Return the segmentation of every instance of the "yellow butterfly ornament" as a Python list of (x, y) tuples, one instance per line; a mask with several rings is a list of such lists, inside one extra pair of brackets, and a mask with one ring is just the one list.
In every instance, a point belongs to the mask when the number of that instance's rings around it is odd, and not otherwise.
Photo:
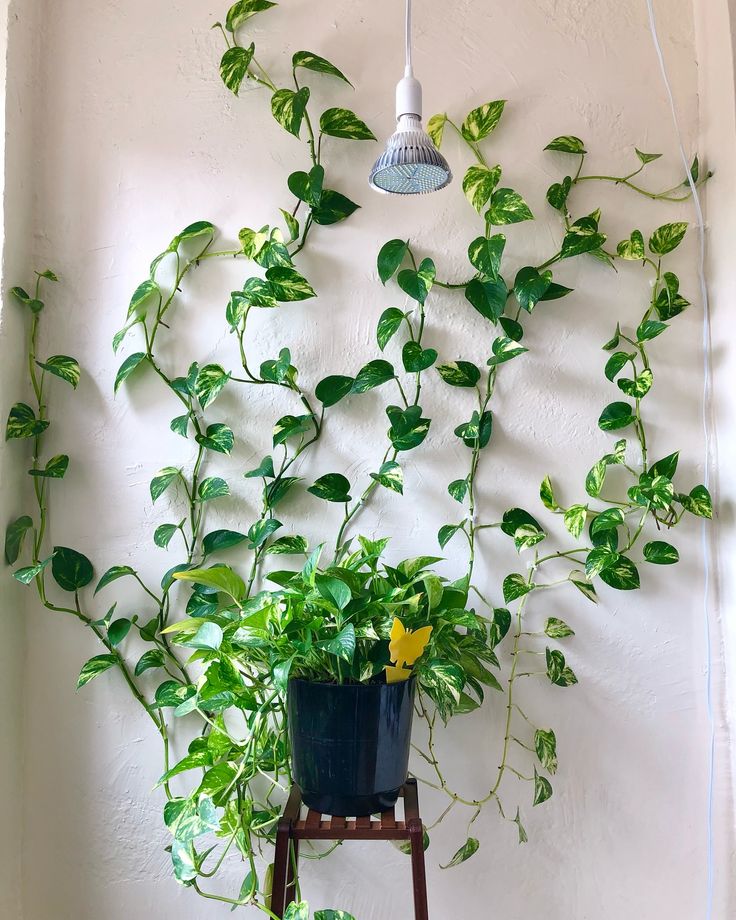
[(404, 665), (412, 666), (423, 653), (429, 641), (433, 626), (425, 626), (413, 631), (407, 630), (398, 618), (394, 618), (390, 634), (389, 653), (394, 666), (389, 665), (385, 667), (387, 684), (408, 680), (411, 675), (411, 668)]

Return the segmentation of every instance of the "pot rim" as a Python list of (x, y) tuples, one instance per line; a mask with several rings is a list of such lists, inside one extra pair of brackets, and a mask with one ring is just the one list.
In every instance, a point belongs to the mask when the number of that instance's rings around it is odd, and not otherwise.
[(388, 688), (399, 688), (405, 684), (411, 685), (416, 683), (416, 675), (412, 674), (406, 681), (401, 681), (391, 684), (384, 682), (362, 683), (346, 683), (340, 684), (327, 681), (308, 680), (308, 679), (296, 677), (290, 677), (288, 681), (288, 686), (295, 684), (329, 688), (333, 690), (340, 691), (351, 690), (355, 692), (363, 691), (366, 692), (379, 692)]

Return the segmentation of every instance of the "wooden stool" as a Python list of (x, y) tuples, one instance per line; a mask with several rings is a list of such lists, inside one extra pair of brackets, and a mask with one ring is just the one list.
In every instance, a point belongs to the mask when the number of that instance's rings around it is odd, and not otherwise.
[(326, 821), (321, 814), (309, 808), (306, 819), (301, 818), (302, 801), (300, 788), (294, 785), (277, 827), (271, 905), (271, 911), (281, 919), (288, 905), (296, 900), (296, 878), (298, 870), (299, 846), (301, 840), (408, 840), (411, 845), (411, 857), (415, 920), (428, 920), (428, 911), (423, 841), (423, 827), (419, 812), (416, 779), (408, 779), (399, 794), (404, 800), (404, 820), (396, 820), (395, 808), (382, 812), (378, 821), (369, 816), (351, 819), (329, 815)]

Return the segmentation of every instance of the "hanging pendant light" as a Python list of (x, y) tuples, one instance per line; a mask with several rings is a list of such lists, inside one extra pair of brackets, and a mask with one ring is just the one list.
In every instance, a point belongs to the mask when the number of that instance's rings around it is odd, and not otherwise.
[(404, 78), (397, 84), (396, 95), (397, 130), (388, 140), (384, 152), (375, 163), (369, 177), (370, 186), (380, 192), (398, 194), (419, 194), (432, 192), (443, 188), (451, 182), (452, 174), (449, 165), (422, 126), (422, 86), (414, 76), (412, 66), (411, 20), (411, 0), (406, 0), (406, 62)]

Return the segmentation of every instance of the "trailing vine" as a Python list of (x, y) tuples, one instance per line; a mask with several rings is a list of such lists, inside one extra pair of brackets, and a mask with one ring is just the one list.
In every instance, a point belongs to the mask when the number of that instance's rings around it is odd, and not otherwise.
[[(346, 221), (359, 206), (326, 184), (325, 139), (376, 140), (369, 127), (351, 110), (335, 106), (315, 115), (305, 77), (349, 83), (342, 71), (314, 52), (295, 52), (286, 88), (271, 76), (242, 37), (252, 16), (275, 5), (267, 0), (238, 0), (218, 27), (226, 44), (219, 73), (235, 95), (248, 83), (270, 95), (271, 110), (280, 127), (305, 144), (308, 169), (291, 173), (286, 183), (295, 200), (280, 212), (280, 225), (240, 229), (237, 244), (217, 248), (217, 230), (208, 220), (190, 224), (157, 256), (130, 300), (125, 323), (112, 342), (116, 353), (134, 335), (140, 344), (119, 366), (114, 393), (134, 374), (152, 373), (177, 409), (169, 428), (192, 445), (192, 460), (160, 469), (150, 483), (151, 503), (167, 496), (177, 519), (156, 527), (153, 543), (180, 558), (153, 587), (131, 565), (113, 565), (97, 581), (92, 599), (93, 565), (79, 550), (49, 543), (49, 491), (70, 465), (67, 454), (43, 460), (51, 377), (77, 388), (81, 371), (76, 359), (61, 354), (38, 360), (38, 328), (46, 309), (42, 285), (59, 281), (51, 270), (36, 274), (32, 295), (19, 286), (11, 292), (27, 313), (29, 399), (12, 407), (5, 437), (29, 441), (35, 510), (8, 525), (5, 552), (9, 565), (28, 557), (13, 577), (34, 587), (47, 610), (72, 616), (93, 632), (105, 650), (82, 665), (78, 687), (115, 668), (155, 725), (163, 746), (164, 816), (175, 877), (201, 895), (236, 907), (252, 905), (271, 918), (269, 870), (261, 870), (291, 777), (285, 699), (290, 674), (337, 681), (373, 679), (385, 665), (388, 629), (398, 611), (412, 629), (428, 622), (434, 626), (427, 654), (417, 667), (417, 714), (423, 724), (415, 743), (417, 776), (449, 799), (435, 825), (459, 805), (468, 810), (468, 837), (445, 865), (456, 866), (480, 849), (471, 829), (483, 807), (492, 803), (526, 841), (520, 805), (508, 806), (507, 775), (529, 786), (533, 806), (549, 800), (558, 763), (555, 731), (537, 725), (519, 704), (519, 680), (540, 677), (558, 689), (578, 682), (559, 644), (575, 634), (562, 619), (547, 616), (541, 629), (529, 628), (529, 603), (543, 591), (569, 584), (597, 603), (596, 579), (619, 591), (640, 587), (638, 547), (646, 564), (673, 564), (680, 558), (674, 545), (649, 535), (678, 525), (687, 514), (711, 517), (711, 498), (702, 484), (683, 492), (675, 483), (677, 451), (651, 462), (645, 401), (655, 381), (650, 350), (688, 304), (668, 260), (688, 229), (684, 222), (661, 224), (647, 238), (638, 228), (611, 250), (598, 212), (574, 217), (572, 198), (581, 182), (610, 183), (659, 203), (687, 200), (687, 182), (657, 193), (640, 184), (639, 174), (660, 155), (636, 151), (639, 167), (624, 176), (584, 174), (586, 147), (577, 136), (557, 136), (546, 149), (572, 159), (576, 168), (549, 188), (546, 201), (560, 216), (559, 245), (541, 264), (523, 266), (507, 284), (503, 227), (533, 219), (532, 210), (518, 191), (501, 186), (502, 166), (491, 164), (489, 139), (501, 122), (506, 102), (495, 100), (471, 111), (460, 125), (442, 113), (427, 126), (438, 147), (448, 129), (462, 138), (472, 157), (461, 186), (483, 229), (469, 242), (467, 278), (460, 281), (439, 277), (435, 257), (418, 253), (410, 240), (388, 240), (377, 254), (377, 272), (384, 286), (395, 281), (409, 303), (383, 311), (375, 333), (381, 355), (351, 373), (329, 374), (307, 393), (288, 347), (255, 368), (250, 354), (252, 313), (314, 298), (317, 294), (296, 263), (315, 229)], [(477, 489), (493, 438), (493, 402), (508, 362), (523, 358), (525, 327), (542, 304), (571, 294), (552, 274), (559, 262), (586, 256), (612, 264), (638, 263), (646, 274), (647, 298), (635, 328), (623, 316), (606, 345), (605, 376), (620, 392), (598, 417), (602, 432), (632, 431), (632, 442), (621, 438), (591, 466), (580, 502), (562, 505), (549, 476), (541, 482), (540, 501), (548, 513), (561, 516), (574, 545), (541, 551), (547, 532), (532, 512), (512, 507), (498, 520), (486, 520)], [(388, 540), (352, 536), (361, 513), (380, 489), (404, 494), (402, 456), (422, 446), (432, 423), (420, 404), (432, 368), (445, 385), (475, 393), (475, 408), (454, 430), (468, 452), (464, 474), (446, 487), (461, 520), (444, 525), (437, 534), (441, 550), (457, 537), (468, 545), (464, 574), (451, 583), (432, 572), (432, 555), (388, 565), (382, 560)], [(314, 498), (343, 506), (341, 522), (327, 553), (280, 521), (336, 406), (380, 387), (389, 388), (387, 443), (367, 482), (357, 489), (341, 471), (322, 473), (306, 489)], [(243, 476), (260, 489), (260, 511), (245, 532), (207, 528), (218, 498), (231, 494), (229, 484), (210, 467), (233, 450), (237, 433), (211, 409), (223, 389), (237, 386), (255, 395), (265, 386), (287, 390), (295, 408), (275, 421), (268, 453)], [(237, 340), (240, 366), (235, 372), (215, 363), (170, 367), (161, 340), (176, 341), (176, 307), (193, 269), (234, 258), (257, 266), (225, 306), (225, 323)], [(439, 723), (483, 705), (487, 692), (502, 716), (501, 761), (480, 794), (462, 793), (447, 779), (435, 751)], [(487, 323), (492, 339), (483, 367), (426, 346), (425, 334), (439, 314), (434, 299), (459, 293)], [(526, 572), (505, 574), (496, 585), (476, 584), (476, 561), (497, 534), (526, 556)], [(146, 617), (92, 613), (96, 594), (122, 578), (135, 580), (147, 599)], [(209, 890), (229, 855), (244, 862), (244, 878), (239, 892)], [(185, 756), (172, 764), (170, 736), (183, 721), (198, 728)], [(300, 558), (299, 570), (269, 571), (266, 564), (283, 556)], [(400, 348), (400, 369), (384, 356), (389, 345)], [(706, 181), (696, 157), (691, 170), (696, 182)], [(235, 565), (214, 561), (232, 550)], [(308, 916), (302, 904), (292, 909), (294, 919)], [(49, 571), (63, 598), (50, 594)]]

